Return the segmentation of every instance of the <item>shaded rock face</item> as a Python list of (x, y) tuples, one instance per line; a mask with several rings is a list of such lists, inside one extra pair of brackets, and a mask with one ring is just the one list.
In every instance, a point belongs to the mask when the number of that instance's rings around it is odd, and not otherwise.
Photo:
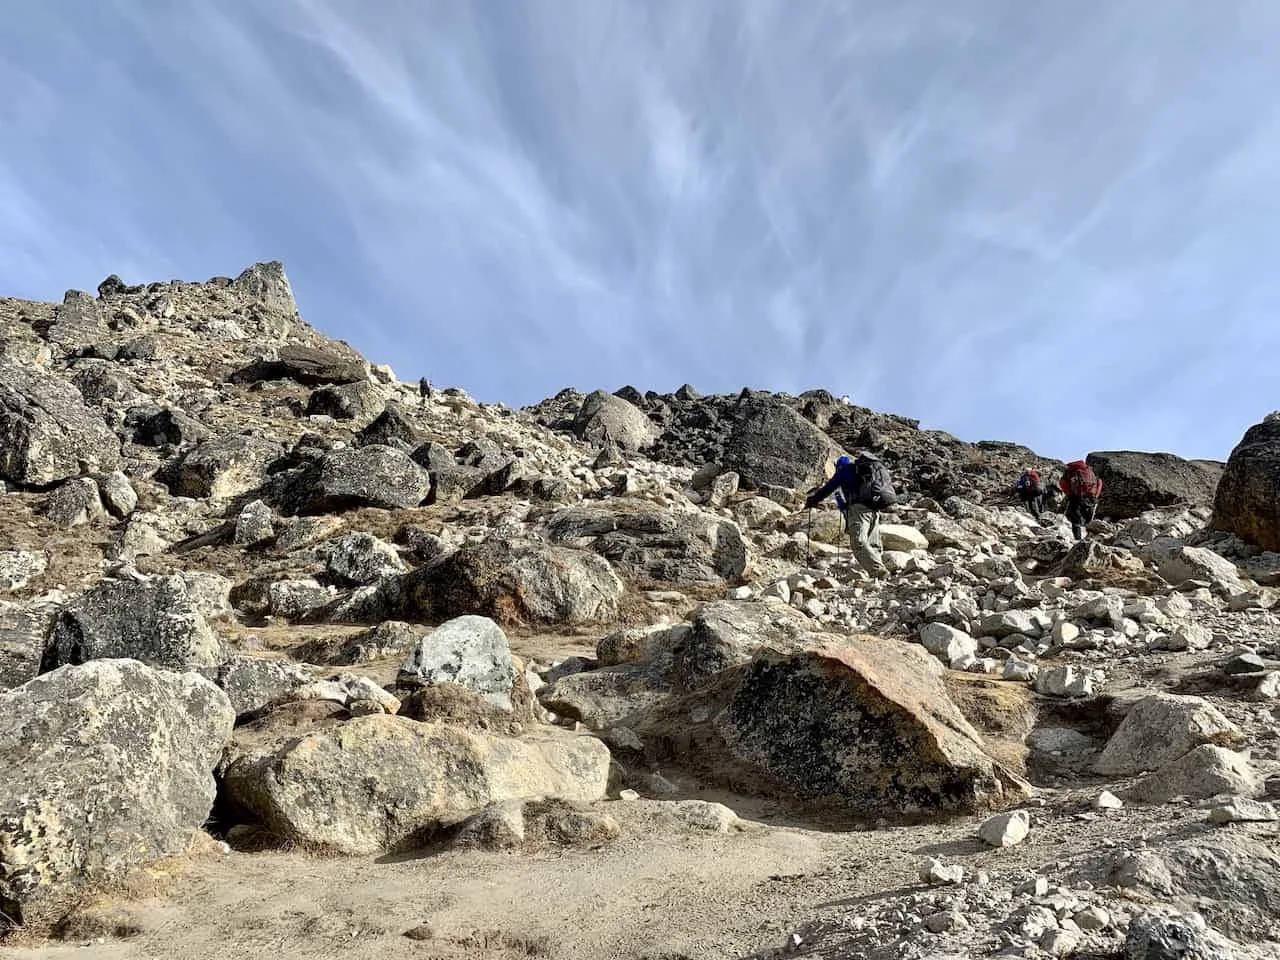
[(585, 398), (573, 426), (574, 432), (580, 439), (599, 444), (611, 442), (621, 449), (636, 451), (652, 446), (658, 435), (659, 431), (645, 413), (623, 398), (601, 391), (596, 391)]
[(1265, 550), (1280, 551), (1280, 415), (1272, 414), (1262, 422), (1250, 428), (1230, 455), (1216, 491), (1212, 524), (1214, 528), (1230, 532)]
[(487, 616), (500, 623), (557, 623), (580, 624), (612, 621), (625, 588), (606, 560), (587, 552), (529, 542), (506, 541), (494, 538), (461, 548), (435, 565), (414, 571), (404, 579), (404, 596), (410, 619), (440, 620), (468, 614)]
[(0, 479), (26, 485), (41, 486), (80, 476), (82, 472), (107, 473), (117, 468), (120, 461), (120, 442), (97, 412), (87, 407), (77, 389), (54, 373), (0, 358)]
[(762, 654), (746, 665), (726, 671), (704, 690), (655, 711), (635, 726), (642, 739), (665, 745), (673, 762), (688, 762), (727, 786), (759, 792), (780, 792), (808, 801), (832, 802), (859, 814), (929, 810), (975, 810), (1021, 793), (1006, 786), (1002, 773), (984, 752), (981, 739), (947, 697), (936, 662), (920, 649), (868, 638), (853, 646), (806, 651), (789, 655)]
[(42, 657), (42, 673), (62, 666), (82, 664), (92, 660), (127, 657), (158, 667), (179, 670), (213, 669), (221, 659), (221, 644), (206, 619), (201, 603), (182, 576), (168, 576), (145, 581), (107, 581), (67, 603), (57, 615), (51, 637)]
[(354, 357), (300, 345), (289, 345), (281, 348), (273, 358), (263, 358), (235, 373), (231, 378), (233, 382), (244, 383), (273, 380), (289, 379), (301, 384), (312, 386), (354, 383), (366, 380), (365, 364)]
[(607, 789), (610, 759), (609, 751), (600, 741), (547, 729), (525, 739), (498, 737), (443, 724), (423, 723), (394, 716), (368, 716), (299, 736), (287, 736), (260, 746), (232, 747), (222, 778), (228, 798), (278, 837), (350, 854), (368, 854), (420, 845), (443, 826), (459, 822), (495, 802), (546, 797), (584, 803), (602, 799)]
[(787, 405), (770, 399), (748, 398), (739, 404), (734, 413), (732, 430), (725, 442), (722, 462), (726, 468), (737, 473), (743, 487), (750, 489), (766, 485), (804, 488), (815, 485), (822, 479), (827, 466), (844, 452), (821, 430)]
[(1127, 451), (1090, 452), (1087, 461), (1104, 484), (1098, 515), (1110, 519), (1132, 519), (1152, 508), (1183, 504), (1191, 506), (1207, 506), (1211, 504), (1223, 469), (1222, 464), (1211, 461), (1191, 461), (1170, 454)]
[(356, 448), (339, 450), (325, 455), (318, 465), (296, 478), (288, 495), (289, 505), (298, 513), (336, 512), (355, 507), (368, 506), (390, 509), (405, 509), (418, 506), (426, 500), (431, 491), (430, 474), (399, 450), (377, 444)]
[(81, 666), (65, 667), (0, 695), (0, 839), (0, 909), (15, 920), (36, 919), (42, 906), (79, 886), (115, 879), (134, 866), (184, 851), (208, 816), (216, 793), (212, 772), (230, 736), (235, 716), (225, 694), (200, 676), (155, 670), (132, 660), (102, 660)]
[(738, 526), (729, 520), (696, 510), (671, 510), (648, 504), (632, 504), (623, 502), (569, 507), (549, 515), (543, 523), (552, 542), (590, 541), (590, 547), (620, 569), (634, 576), (669, 582), (713, 582), (742, 576), (749, 568), (748, 547)]
[(0, 690), (16, 687), (37, 676), (47, 640), (52, 630), (57, 611), (53, 605), (26, 605), (0, 602)]
[(264, 484), (268, 469), (285, 454), (280, 444), (252, 436), (236, 435), (201, 443), (187, 454), (174, 468), (171, 488), (174, 494), (194, 498), (230, 499), (256, 490)]

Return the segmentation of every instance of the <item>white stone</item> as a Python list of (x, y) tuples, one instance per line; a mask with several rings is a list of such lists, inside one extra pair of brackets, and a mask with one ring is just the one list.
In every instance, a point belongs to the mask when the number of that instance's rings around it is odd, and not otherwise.
[(1234, 797), (1225, 803), (1214, 806), (1211, 810), (1208, 818), (1211, 822), (1221, 824), (1243, 822), (1273, 822), (1280, 821), (1280, 810), (1275, 803), (1254, 800), (1246, 797)]
[(1030, 816), (1024, 809), (996, 815), (984, 822), (977, 833), (982, 841), (991, 847), (1006, 847), (1018, 845), (1025, 840), (1030, 831)]
[(1122, 800), (1109, 791), (1103, 790), (1094, 801), (1094, 808), (1102, 810), (1118, 810), (1123, 808), (1124, 804)]
[(967, 633), (943, 623), (930, 623), (922, 627), (920, 633), (920, 641), (927, 650), (947, 665), (976, 655), (978, 648), (977, 641)]
[(1091, 696), (1093, 692), (1092, 677), (1071, 665), (1049, 668), (1038, 673), (1035, 680), (1035, 691), (1045, 695), (1059, 697), (1078, 697)]
[(901, 524), (882, 524), (879, 529), (884, 550), (894, 550), (908, 552), (915, 550), (927, 550), (929, 545), (928, 539), (921, 533), (913, 527)]
[(921, 865), (919, 876), (922, 881), (931, 885), (954, 885), (962, 883), (964, 879), (964, 868), (960, 865), (945, 865), (935, 858), (930, 858)]

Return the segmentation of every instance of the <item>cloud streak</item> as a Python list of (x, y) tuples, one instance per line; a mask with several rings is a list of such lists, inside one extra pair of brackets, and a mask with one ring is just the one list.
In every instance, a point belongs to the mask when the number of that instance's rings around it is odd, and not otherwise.
[(527, 403), (567, 385), (735, 390), (745, 384), (793, 390), (819, 386), (972, 438), (1016, 439), (1061, 457), (1119, 445), (1223, 458), (1244, 428), (1275, 405), (1280, 197), (1280, 110), (1272, 102), (1280, 67), (1270, 48), (1280, 11), (1260, 0), (1231, 0), (1211, 10), (1190, 0), (1097, 5), (958, 0), (942, 15), (927, 0), (753, 0), (740, 4), (584, 0), (520, 4), (235, 0), (195, 7), (152, 0), (51, 1), (0, 9), (0, 125), (13, 149), (0, 158), (0, 290), (44, 299), (118, 271), (136, 280), (232, 273), (254, 259), (284, 258), (307, 319), (409, 375), (462, 384), (482, 398)]

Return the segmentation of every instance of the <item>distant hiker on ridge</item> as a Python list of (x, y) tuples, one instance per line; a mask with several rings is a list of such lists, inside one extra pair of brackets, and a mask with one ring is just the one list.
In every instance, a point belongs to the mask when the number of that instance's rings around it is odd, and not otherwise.
[(837, 502), (843, 509), (853, 554), (862, 568), (873, 577), (879, 579), (889, 575), (881, 555), (880, 511), (896, 502), (891, 476), (886, 466), (874, 455), (863, 452), (854, 459), (844, 455), (837, 460), (835, 473), (827, 482), (808, 496), (805, 505), (811, 509), (838, 489)]
[(1018, 497), (1031, 514), (1038, 520), (1042, 517), (1045, 507), (1045, 490), (1039, 472), (1032, 468), (1027, 468), (1021, 475), (1015, 485), (1015, 490)]
[(1074, 537), (1078, 541), (1084, 538), (1085, 528), (1095, 517), (1103, 484), (1085, 460), (1078, 460), (1067, 464), (1058, 485), (1067, 498), (1065, 514), (1071, 524)]

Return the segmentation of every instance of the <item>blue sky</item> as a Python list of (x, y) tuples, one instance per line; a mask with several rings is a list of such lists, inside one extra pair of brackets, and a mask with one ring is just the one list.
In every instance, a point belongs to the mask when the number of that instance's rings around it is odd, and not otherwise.
[(306, 319), (410, 377), (463, 386), (481, 399), (526, 404), (568, 385), (730, 391), (748, 385), (796, 392), (816, 385), (970, 439), (1013, 439), (1060, 458), (1118, 446), (1224, 459), (1246, 427), (1280, 404), (1280, 5), (1273, 0), (851, 0), (471, 0), (0, 0), (0, 293), (49, 300), (118, 272), (129, 282), (234, 274), (255, 260), (283, 259)]

